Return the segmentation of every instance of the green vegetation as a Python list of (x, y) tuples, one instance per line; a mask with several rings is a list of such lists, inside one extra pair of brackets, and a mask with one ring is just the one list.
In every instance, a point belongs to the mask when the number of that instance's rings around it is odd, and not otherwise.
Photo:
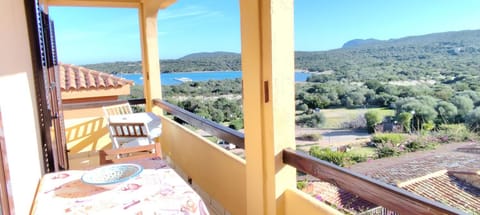
[(376, 158), (376, 149), (375, 147), (367, 146), (354, 146), (350, 149), (349, 153), (362, 156), (362, 157), (369, 158)]
[(403, 143), (407, 140), (407, 136), (403, 134), (397, 133), (377, 133), (379, 134), (374, 134), (372, 137), (372, 142), (377, 144), (378, 145), (387, 145), (387, 144), (391, 145), (398, 146)]
[(356, 163), (363, 162), (367, 160), (367, 158), (365, 155), (357, 153), (343, 152), (337, 151), (333, 151), (329, 148), (321, 148), (318, 146), (312, 146), (309, 151), (309, 154), (314, 157), (324, 160), (343, 167), (352, 165)]
[[(323, 128), (368, 128), (371, 132), (375, 126), (381, 123), (390, 123), (400, 127), (400, 132), (421, 135), (434, 135), (439, 140), (456, 141), (470, 139), (471, 131), (480, 131), (480, 30), (451, 32), (409, 37), (386, 41), (373, 40), (366, 43), (351, 42), (342, 49), (318, 52), (295, 52), (296, 68), (310, 71), (315, 74), (309, 78), (307, 83), (297, 84), (295, 97), (297, 114), (296, 119), (297, 126)], [(243, 128), (243, 120), (241, 96), (241, 80), (231, 80), (187, 83), (163, 87), (163, 95), (166, 100), (201, 116), (237, 129)], [(190, 55), (180, 59), (162, 61), (162, 72), (224, 70), (240, 70), (240, 59), (238, 53), (221, 53), (202, 53)], [(118, 62), (109, 64), (86, 65), (87, 67), (109, 72), (140, 72), (139, 62)], [(395, 140), (389, 137), (378, 141), (392, 144)], [(414, 143), (410, 143), (411, 150), (425, 147)], [(463, 125), (465, 129), (455, 128), (448, 128), (450, 124)], [(398, 142), (387, 147), (405, 146)], [(386, 154), (396, 154), (384, 148)], [(132, 94), (140, 94), (135, 87)]]
[(369, 133), (373, 133), (376, 125), (382, 122), (383, 119), (380, 114), (376, 111), (367, 111), (365, 114), (366, 123), (367, 129), (369, 132)]
[(308, 181), (304, 180), (305, 181), (297, 181), (297, 189), (302, 190), (308, 185)]
[(297, 125), (303, 127), (318, 128), (322, 126), (323, 123), (324, 125), (325, 119), (325, 115), (324, 117), (323, 113), (317, 112), (317, 113), (301, 115), (302, 116), (297, 117), (296, 122)]

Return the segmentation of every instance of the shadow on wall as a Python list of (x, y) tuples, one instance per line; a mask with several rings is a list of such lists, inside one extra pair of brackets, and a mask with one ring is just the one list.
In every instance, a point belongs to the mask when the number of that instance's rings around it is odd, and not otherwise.
[(66, 139), (67, 143), (67, 147), (70, 153), (91, 152), (106, 148), (111, 148), (111, 141), (104, 117), (97, 118), (66, 126), (65, 131)]

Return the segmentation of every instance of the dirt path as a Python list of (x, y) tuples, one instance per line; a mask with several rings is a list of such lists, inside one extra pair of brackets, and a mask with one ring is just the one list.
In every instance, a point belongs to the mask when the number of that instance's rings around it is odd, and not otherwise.
[(323, 129), (301, 128), (296, 128), (296, 136), (297, 138), (305, 134), (321, 134), (322, 138), (317, 141), (310, 141), (296, 140), (297, 146), (306, 147), (314, 145), (318, 145), (322, 147), (337, 147), (345, 145), (354, 144), (367, 143), (370, 139), (370, 135), (366, 131), (360, 130), (338, 129), (333, 130), (331, 129)]

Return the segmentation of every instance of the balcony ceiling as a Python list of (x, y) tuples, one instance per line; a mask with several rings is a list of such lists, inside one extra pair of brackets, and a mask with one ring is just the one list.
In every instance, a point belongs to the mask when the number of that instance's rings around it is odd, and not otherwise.
[(44, 0), (50, 6), (79, 6), (102, 7), (111, 7), (134, 8), (138, 8), (143, 4), (147, 4), (154, 5), (160, 9), (165, 8), (174, 3), (177, 0)]

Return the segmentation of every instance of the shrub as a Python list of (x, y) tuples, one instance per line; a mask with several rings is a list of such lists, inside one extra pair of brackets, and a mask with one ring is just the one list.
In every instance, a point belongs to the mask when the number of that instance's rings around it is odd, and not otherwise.
[(309, 153), (310, 155), (320, 159), (323, 160), (330, 162), (342, 167), (348, 166), (357, 163), (364, 162), (367, 160), (367, 156), (359, 154), (351, 153), (347, 152), (347, 153), (336, 151), (332, 151), (332, 150), (328, 148), (324, 148), (322, 149), (318, 146), (313, 146), (312, 148), (311, 146)]
[(382, 118), (378, 111), (367, 111), (364, 116), (366, 120), (366, 123), (367, 129), (369, 133), (373, 133), (375, 129), (374, 129), (377, 124), (381, 123), (382, 119)]
[(348, 153), (347, 152), (348, 156), (352, 162), (352, 164), (357, 163), (359, 163), (367, 161), (367, 156), (359, 154), (350, 153)]
[(301, 116), (296, 120), (296, 124), (303, 127), (318, 128), (325, 122), (325, 117), (322, 112), (317, 112), (310, 115), (305, 115)]
[(439, 125), (438, 129), (435, 135), (439, 140), (440, 138), (440, 142), (447, 142), (452, 141), (454, 142), (471, 140), (475, 139), (476, 135), (472, 132), (463, 124), (441, 124), (443, 125)]
[(322, 135), (320, 134), (304, 134), (299, 137), (297, 137), (297, 139), (307, 141), (317, 141), (321, 139), (322, 137)]
[(408, 152), (414, 152), (418, 150), (423, 149), (423, 144), (418, 141), (413, 141), (405, 145), (406, 148)]
[(392, 147), (385, 146), (377, 149), (377, 152), (378, 158), (382, 158), (396, 156), (400, 155), (400, 153), (397, 149)]
[(327, 148), (322, 149), (318, 146), (314, 146), (310, 148), (309, 153), (310, 155), (320, 159), (323, 160), (333, 163), (339, 166), (344, 166), (344, 163), (345, 153), (333, 151), (331, 149)]
[(244, 125), (243, 119), (236, 119), (232, 121), (231, 122), (229, 125), (230, 128), (237, 130), (241, 129), (245, 126)]
[(406, 141), (407, 137), (406, 135), (398, 133), (380, 133), (372, 136), (372, 140), (374, 143), (381, 144), (382, 146), (388, 143), (394, 146), (398, 146), (402, 143)]

